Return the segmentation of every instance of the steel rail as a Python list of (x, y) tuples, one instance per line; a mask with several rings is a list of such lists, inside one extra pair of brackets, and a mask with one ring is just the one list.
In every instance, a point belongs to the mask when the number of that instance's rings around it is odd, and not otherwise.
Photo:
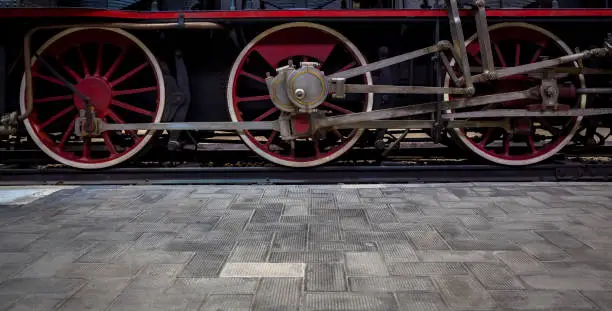
[(12, 185), (85, 185), (182, 184), (309, 184), (368, 183), (412, 183), (449, 182), (485, 182), (574, 181), (608, 181), (612, 179), (612, 164), (590, 164), (570, 162), (559, 162), (557, 163), (541, 164), (525, 167), (510, 167), (491, 165), (442, 164), (438, 165), (406, 165), (399, 163), (383, 163), (379, 166), (330, 166), (307, 169), (296, 169), (277, 167), (220, 167), (212, 168), (190, 167), (166, 168), (117, 168), (93, 171), (61, 168), (33, 169), (0, 169), (0, 186)]

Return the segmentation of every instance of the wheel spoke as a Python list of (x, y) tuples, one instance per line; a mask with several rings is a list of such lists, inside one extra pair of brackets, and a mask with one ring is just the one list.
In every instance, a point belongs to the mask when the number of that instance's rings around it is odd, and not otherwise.
[(486, 133), (483, 135), (481, 140), (478, 144), (483, 147), (486, 146), (487, 143), (494, 130), (493, 128), (488, 128)]
[[(116, 114), (112, 109), (108, 109), (107, 114), (110, 119), (119, 124), (123, 124), (126, 122)], [(132, 130), (128, 130), (127, 132), (136, 140), (140, 139), (139, 138), (136, 133), (136, 132)]]
[(120, 64), (123, 60), (127, 52), (128, 51), (124, 48), (122, 48), (120, 53), (111, 66), (108, 71), (104, 74), (104, 78), (107, 80), (109, 79), (116, 70)]
[(133, 69), (119, 78), (110, 83), (111, 87), (114, 87), (127, 79), (131, 77), (147, 66), (148, 66), (148, 62), (146, 62)]
[(543, 49), (541, 48), (539, 48), (534, 54), (530, 62), (531, 63), (535, 63), (540, 55)]
[(113, 105), (136, 113), (153, 117), (155, 116), (155, 112), (151, 112), (151, 111), (128, 104), (118, 100), (113, 99), (115, 100), (112, 100), (111, 105)]
[(560, 135), (560, 130), (551, 125), (546, 119), (539, 117), (537, 119), (542, 126), (542, 128), (548, 131), (554, 136)]
[(141, 88), (126, 90), (116, 90), (118, 91), (113, 90), (112, 92), (112, 96), (129, 95), (143, 93), (147, 92), (156, 91), (157, 89), (157, 87), (156, 86), (152, 86), (150, 87)]
[(75, 106), (74, 105), (70, 105), (51, 117), (46, 121), (39, 126), (40, 130), (44, 128), (69, 112), (75, 108)]
[(57, 60), (60, 65), (76, 82), (78, 82), (82, 80), (82, 77), (80, 76), (63, 62), (63, 60), (59, 57), (57, 57)]
[(319, 157), (320, 157), (321, 154), (320, 149), (319, 141), (315, 136), (312, 140), (313, 142), (315, 153), (316, 156)]
[(536, 149), (532, 135), (527, 135), (527, 142), (529, 146), (530, 147), (532, 152), (535, 153), (537, 151)]
[(251, 73), (244, 71), (243, 70), (240, 74), (251, 79), (265, 84), (265, 79), (261, 77), (255, 75)]
[(73, 99), (73, 95), (61, 95), (59, 96), (54, 96), (36, 99), (34, 99), (34, 103), (38, 103), (53, 102), (60, 101), (71, 100)]
[(71, 133), (74, 131), (74, 126), (77, 119), (77, 116), (75, 116), (65, 131), (60, 142), (57, 146), (58, 149), (62, 151), (63, 147)]
[(520, 59), (521, 45), (518, 43), (517, 42), (515, 49), (515, 66), (519, 66), (520, 64)]
[(108, 150), (111, 154), (112, 155), (116, 155), (117, 153), (117, 152), (114, 146), (110, 137), (109, 132), (104, 132), (103, 137), (105, 144)]
[(83, 70), (83, 74), (84, 76), (88, 76), (90, 75), (88, 66), (82, 51), (81, 47), (79, 46), (77, 49), (81, 63), (82, 63)]
[(270, 95), (262, 95), (260, 96), (242, 97), (238, 97), (237, 100), (238, 103), (243, 102), (261, 101), (270, 99)]
[(352, 68), (357, 64), (356, 61), (353, 61), (351, 62), (343, 67), (344, 68), (339, 69), (336, 73), (338, 73)]
[(91, 159), (91, 138), (89, 137), (85, 137), (83, 140), (83, 149), (82, 158), (89, 159)]
[(275, 112), (279, 110), (278, 109), (277, 107), (273, 107), (258, 117), (253, 120), (254, 121), (261, 121)]
[(496, 51), (497, 57), (498, 55), (498, 60), (500, 61), (501, 67), (505, 68), (506, 67), (507, 67), (505, 60), (501, 51), (498, 45), (499, 44), (494, 44), (494, 47)]
[(505, 135), (504, 133), (503, 147), (504, 151), (503, 151), (504, 156), (508, 156), (509, 155), (510, 141), (510, 135), (506, 133)]
[(324, 101), (322, 105), (331, 109), (333, 109), (339, 112), (341, 112), (345, 114), (349, 114), (353, 113), (353, 112), (349, 110), (338, 106), (330, 103), (326, 101), (325, 103)]
[(32, 72), (32, 76), (35, 77), (36, 77), (49, 82), (62, 86), (67, 86), (62, 81), (54, 77), (49, 76), (36, 72)]
[(96, 62), (96, 66), (95, 73), (96, 76), (100, 76), (102, 68), (103, 49), (104, 44), (102, 43), (101, 42), (98, 46)]

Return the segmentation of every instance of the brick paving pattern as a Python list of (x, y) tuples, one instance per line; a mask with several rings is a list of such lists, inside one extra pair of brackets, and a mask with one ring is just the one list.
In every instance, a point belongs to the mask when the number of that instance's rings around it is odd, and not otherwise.
[(228, 186), (185, 186), (81, 187), (60, 190), (26, 204), (0, 206), (0, 310), (369, 310), (612, 310), (612, 183), (582, 183), (465, 184), (430, 185)]

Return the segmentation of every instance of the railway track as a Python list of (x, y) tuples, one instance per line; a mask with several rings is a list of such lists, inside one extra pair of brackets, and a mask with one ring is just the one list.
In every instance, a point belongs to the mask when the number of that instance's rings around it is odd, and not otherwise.
[(374, 163), (346, 163), (342, 165), (305, 169), (294, 169), (272, 166), (239, 167), (235, 166), (219, 167), (206, 167), (196, 164), (186, 164), (173, 167), (162, 167), (151, 165), (138, 167), (115, 168), (96, 171), (86, 171), (63, 167), (20, 168), (11, 166), (0, 166), (0, 185), (112, 185), (149, 184), (313, 184), (336, 183), (406, 183), (457, 182), (518, 182), (541, 181), (607, 181), (612, 179), (612, 162), (608, 159), (594, 159), (576, 158), (519, 168), (494, 165), (474, 164), (464, 161), (451, 162), (444, 160), (437, 162), (430, 160), (426, 164), (412, 160), (403, 160)]

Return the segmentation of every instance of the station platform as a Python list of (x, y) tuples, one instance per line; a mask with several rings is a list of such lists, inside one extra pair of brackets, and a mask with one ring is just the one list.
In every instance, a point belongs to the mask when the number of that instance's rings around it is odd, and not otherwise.
[(612, 310), (612, 183), (464, 183), (458, 184), (247, 186), (95, 186), (73, 187), (0, 187), (0, 310), (368, 310)]

